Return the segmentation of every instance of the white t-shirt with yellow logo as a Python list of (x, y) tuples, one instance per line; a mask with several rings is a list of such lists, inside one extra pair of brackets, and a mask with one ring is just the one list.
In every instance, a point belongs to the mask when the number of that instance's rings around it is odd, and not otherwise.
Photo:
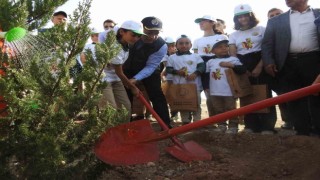
[(246, 54), (254, 52), (261, 51), (261, 45), (263, 37), (264, 37), (265, 27), (260, 26), (256, 26), (252, 28), (247, 30), (242, 31), (240, 30), (234, 32), (230, 34), (229, 39), (229, 44), (232, 44), (236, 46), (237, 48), (237, 54), (245, 55)]
[[(194, 54), (190, 54), (180, 55), (174, 54), (170, 56), (169, 57), (167, 63), (167, 67), (172, 67), (176, 70), (179, 70), (185, 67), (188, 74), (189, 75), (193, 73), (197, 70), (197, 64), (202, 63), (203, 63), (203, 61), (201, 57), (197, 54), (192, 53)], [(193, 81), (187, 81), (186, 78), (178, 75), (172, 75), (172, 78), (173, 84), (182, 84), (193, 83), (197, 84), (197, 89), (198, 91), (202, 90), (202, 85), (200, 76), (196, 76), (198, 77)]]
[(232, 96), (232, 94), (225, 72), (225, 70), (229, 68), (221, 67), (219, 64), (222, 62), (229, 62), (235, 65), (242, 65), (239, 59), (235, 57), (231, 56), (232, 57), (224, 58), (220, 58), (210, 59), (206, 64), (206, 72), (210, 72), (210, 80), (209, 85), (210, 95), (219, 96)]

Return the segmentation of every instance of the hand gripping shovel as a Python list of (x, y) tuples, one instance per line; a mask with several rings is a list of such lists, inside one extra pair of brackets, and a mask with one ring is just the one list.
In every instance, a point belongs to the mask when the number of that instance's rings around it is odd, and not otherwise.
[[(212, 159), (212, 155), (202, 147), (200, 145), (193, 141), (189, 141), (184, 143), (180, 142), (176, 136), (171, 136), (171, 140), (174, 144), (175, 145), (166, 148), (165, 150), (170, 154), (180, 160), (184, 162), (189, 162), (195, 160), (210, 160)], [(160, 117), (146, 100), (140, 92), (138, 99), (142, 102), (157, 121), (161, 128), (166, 131), (169, 130), (168, 126), (166, 125)]]
[(230, 118), (237, 116), (242, 115), (284, 102), (295, 100), (308, 95), (315, 94), (320, 91), (320, 82), (319, 84), (313, 85), (303, 88), (271, 98), (249, 105), (204, 119), (193, 123), (159, 132), (154, 132), (151, 127), (149, 120), (141, 120), (129, 123), (126, 123), (109, 129), (103, 134), (101, 136), (94, 149), (97, 157), (106, 163), (117, 165), (128, 165), (144, 163), (157, 160), (159, 153), (156, 145), (154, 142), (172, 137), (176, 135), (184, 133), (194, 129), (206, 126), (211, 124), (225, 121)]

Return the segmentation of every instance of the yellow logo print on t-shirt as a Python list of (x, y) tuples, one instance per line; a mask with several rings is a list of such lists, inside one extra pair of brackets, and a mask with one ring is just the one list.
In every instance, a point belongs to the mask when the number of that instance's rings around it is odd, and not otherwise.
[(217, 68), (215, 72), (212, 72), (212, 78), (214, 78), (216, 80), (220, 80), (223, 74), (221, 73), (221, 69), (219, 68)]
[(246, 49), (247, 49), (247, 50), (252, 48), (254, 43), (251, 41), (251, 38), (246, 38), (246, 42), (242, 42), (242, 47)]
[(213, 53), (212, 52), (212, 48), (210, 44), (206, 44), (208, 45), (205, 47), (204, 46), (203, 52), (207, 54)]
[(192, 60), (188, 60), (186, 63), (189, 65), (192, 65), (193, 63), (193, 61)]

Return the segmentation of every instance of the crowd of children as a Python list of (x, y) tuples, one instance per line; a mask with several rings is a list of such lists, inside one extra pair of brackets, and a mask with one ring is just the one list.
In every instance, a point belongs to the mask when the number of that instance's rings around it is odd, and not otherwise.
[[(167, 124), (170, 128), (179, 113), (182, 124), (187, 124), (207, 117), (201, 117), (201, 93), (205, 93), (208, 116), (213, 116), (217, 114), (232, 110), (237, 108), (236, 103), (237, 99), (232, 94), (225, 70), (230, 69), (237, 74), (247, 74), (251, 85), (266, 85), (267, 96), (272, 97), (271, 89), (272, 91), (276, 80), (265, 69), (262, 45), (265, 41), (264, 36), (266, 28), (258, 25), (259, 21), (249, 4), (240, 4), (234, 8), (234, 27), (235, 31), (229, 35), (224, 32), (225, 26), (225, 22), (220, 19), (216, 19), (209, 15), (205, 15), (194, 20), (203, 32), (203, 36), (196, 39), (192, 42), (190, 37), (186, 35), (181, 35), (175, 39), (171, 37), (167, 37), (163, 39), (159, 36), (159, 32), (162, 28), (162, 21), (155, 17), (148, 17), (142, 20), (143, 32), (139, 35), (135, 41), (128, 46), (128, 57), (123, 57), (120, 66), (112, 63), (110, 67), (121, 67), (126, 78), (119, 78), (118, 81), (123, 83), (132, 100), (132, 94), (137, 95), (139, 90), (128, 90), (140, 82), (145, 85), (152, 104), (156, 110)], [(163, 104), (165, 101), (163, 98), (163, 93), (159, 91), (159, 83), (164, 82), (171, 84), (195, 84), (197, 88), (197, 110), (192, 112), (183, 110), (175, 111), (171, 111), (171, 122), (168, 121), (168, 111)], [(273, 134), (276, 120), (276, 115), (275, 106), (269, 108), (269, 111), (264, 113), (249, 113), (244, 116), (244, 123), (245, 127), (244, 132), (252, 133)], [(234, 117), (225, 122), (217, 124), (213, 130), (216, 132), (235, 134), (239, 132), (239, 117)], [(122, 30), (116, 30), (114, 21), (110, 20), (104, 22), (104, 26), (106, 31), (99, 34), (100, 42), (103, 42), (109, 30), (114, 28), (115, 32)], [(279, 13), (272, 15), (272, 19), (283, 12), (275, 7), (271, 12), (279, 10)], [(128, 27), (122, 25), (122, 29), (134, 31)], [(286, 4), (292, 9), (297, 8), (289, 3)], [(311, 127), (317, 129), (316, 124)], [(319, 46), (316, 51), (319, 52)], [(117, 72), (116, 75), (122, 75)], [(166, 107), (170, 107), (169, 103)]]

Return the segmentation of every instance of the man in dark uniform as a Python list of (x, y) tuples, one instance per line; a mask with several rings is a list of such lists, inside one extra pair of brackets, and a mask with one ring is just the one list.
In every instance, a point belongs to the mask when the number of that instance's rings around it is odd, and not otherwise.
[[(163, 121), (170, 127), (170, 120), (167, 103), (164, 95), (161, 88), (161, 81), (159, 65), (161, 61), (167, 52), (167, 46), (165, 42), (159, 35), (160, 30), (162, 30), (162, 24), (161, 20), (155, 17), (151, 16), (145, 18), (141, 21), (143, 25), (145, 35), (142, 36), (140, 40), (136, 42), (134, 46), (129, 49), (129, 56), (126, 62), (124, 63), (123, 68), (125, 74), (132, 83), (136, 85), (139, 80), (143, 84), (145, 88), (153, 107)], [(128, 95), (131, 101), (133, 97), (130, 91), (128, 91)]]

